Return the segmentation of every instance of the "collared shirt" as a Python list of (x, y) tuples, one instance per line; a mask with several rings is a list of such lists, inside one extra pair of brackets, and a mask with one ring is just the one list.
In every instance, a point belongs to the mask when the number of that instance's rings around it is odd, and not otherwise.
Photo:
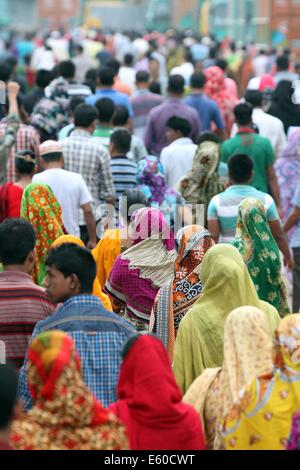
[(275, 155), (273, 149), (269, 140), (255, 133), (255, 131), (249, 128), (242, 128), (235, 138), (230, 139), (223, 143), (221, 151), (221, 159), (224, 163), (228, 163), (228, 161), (233, 155), (241, 153), (246, 154), (254, 161), (254, 176), (251, 185), (260, 191), (267, 193), (269, 192), (268, 181), (268, 168), (272, 166), (275, 161)]
[(161, 155), (160, 160), (164, 167), (165, 173), (166, 183), (168, 187), (176, 188), (177, 184), (180, 180), (183, 177), (192, 169), (193, 161), (197, 149), (197, 145), (193, 143), (191, 139), (187, 138), (180, 138), (171, 143), (169, 146), (163, 149)]
[[(110, 165), (110, 156), (108, 152), (97, 138), (93, 138), (89, 132), (77, 129), (67, 138), (61, 141), (65, 165), (66, 170), (81, 174), (86, 183), (89, 190), (94, 200), (93, 205), (94, 214), (100, 202), (100, 200), (104, 200), (110, 197), (114, 197), (114, 189)], [(80, 222), (81, 226), (85, 224), (83, 216), (81, 213)]]
[(127, 190), (137, 187), (137, 164), (131, 161), (125, 156), (116, 156), (111, 158), (111, 167), (116, 194), (115, 208), (118, 212), (119, 208), (119, 200), (123, 193)]
[(163, 148), (167, 146), (168, 144), (166, 133), (167, 132), (166, 123), (171, 116), (179, 116), (187, 119), (190, 123), (192, 127), (192, 131), (190, 137), (194, 142), (198, 140), (200, 133), (200, 120), (197, 111), (186, 104), (181, 99), (173, 98), (168, 98), (166, 101), (152, 110), (149, 115), (144, 141), (149, 153), (156, 156), (159, 156)]
[(133, 122), (134, 134), (143, 139), (145, 132), (147, 119), (149, 114), (152, 109), (159, 105), (164, 101), (164, 97), (153, 93), (146, 89), (138, 90), (132, 95), (130, 100), (133, 110), (134, 115)]
[(201, 131), (209, 131), (212, 129), (212, 125), (215, 124), (218, 130), (224, 130), (225, 126), (220, 110), (216, 102), (208, 97), (203, 93), (197, 93), (193, 92), (185, 99), (185, 103), (195, 109), (199, 115), (201, 124)]
[(92, 95), (86, 99), (86, 104), (92, 105), (94, 106), (98, 100), (99, 100), (103, 98), (108, 98), (112, 100), (115, 104), (117, 106), (123, 106), (127, 108), (130, 117), (133, 117), (133, 113), (131, 103), (130, 105), (129, 97), (123, 93), (121, 93), (115, 90), (111, 89), (98, 89), (94, 95)]
[(4, 341), (6, 352), (6, 358), (18, 368), (23, 364), (29, 340), (36, 323), (44, 319), (54, 311), (55, 307), (49, 300), (43, 289), (33, 283), (32, 279), (28, 274), (18, 271), (5, 271), (0, 274), (0, 341)]
[[(287, 142), (284, 126), (281, 120), (273, 116), (266, 113), (260, 108), (256, 108), (253, 110), (252, 119), (254, 124), (258, 127), (260, 136), (264, 137), (269, 139), (275, 153), (276, 158), (280, 157)], [(235, 122), (232, 129), (231, 137), (234, 137), (238, 132), (238, 127)]]
[[(137, 332), (132, 325), (115, 314), (104, 309), (100, 300), (92, 295), (80, 295), (69, 299), (49, 318), (38, 323), (33, 332), (31, 340), (43, 332), (53, 330), (61, 330), (68, 334), (74, 341), (81, 360), (84, 381), (90, 390), (106, 408), (117, 400), (117, 384), (121, 363), (121, 354), (123, 346), (127, 338)], [(27, 365), (27, 357), (20, 373), (19, 394), (25, 403), (25, 409), (30, 409), (33, 403), (28, 388), (26, 371)]]
[(213, 220), (218, 220), (220, 224), (221, 234), (221, 241), (225, 243), (231, 243), (235, 237), (238, 214), (238, 206), (244, 199), (251, 198), (255, 198), (259, 200), (263, 203), (267, 213), (268, 222), (272, 221), (279, 220), (278, 212), (273, 198), (268, 194), (258, 191), (250, 185), (232, 185), (222, 193), (213, 197), (208, 207), (208, 221)]
[[(14, 144), (11, 148), (7, 164), (7, 182), (16, 182), (15, 164), (14, 160), (16, 152), (24, 150), (31, 150), (35, 155), (38, 163), (39, 156), (39, 152), (40, 138), (39, 134), (35, 128), (24, 124), (20, 124), (16, 137), (16, 140)], [(8, 130), (8, 121), (5, 119), (3, 119), (0, 124), (0, 140), (2, 140)]]

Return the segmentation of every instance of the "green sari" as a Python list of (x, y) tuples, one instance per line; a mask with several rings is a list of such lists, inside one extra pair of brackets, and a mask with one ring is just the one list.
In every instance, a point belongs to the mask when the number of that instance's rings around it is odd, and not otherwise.
[(247, 198), (240, 204), (239, 209), (236, 237), (232, 244), (239, 250), (246, 264), (260, 299), (265, 301), (274, 306), (282, 318), (290, 312), (288, 305), (286, 287), (281, 276), (281, 262), (279, 249), (270, 229), (264, 206), (259, 200), (252, 198)]

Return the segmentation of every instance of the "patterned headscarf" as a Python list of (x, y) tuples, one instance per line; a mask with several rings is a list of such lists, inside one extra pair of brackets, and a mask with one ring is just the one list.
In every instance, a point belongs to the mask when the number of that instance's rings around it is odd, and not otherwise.
[(151, 319), (151, 330), (154, 325), (156, 334), (164, 343), (167, 349), (171, 363), (173, 359), (175, 337), (181, 320), (199, 297), (203, 289), (203, 285), (200, 279), (200, 269), (201, 263), (205, 254), (214, 244), (211, 234), (204, 228), (200, 226), (195, 225), (184, 228), (178, 255), (175, 264), (175, 274), (174, 278), (161, 288), (154, 304)]
[(92, 394), (82, 380), (81, 364), (72, 339), (65, 333), (58, 331), (50, 331), (43, 333), (33, 340), (28, 352), (28, 382), (35, 404), (32, 410), (20, 420), (14, 423), (11, 442), (15, 449), (28, 450), (118, 450), (127, 449), (127, 441), (123, 428), (116, 418), (108, 412)]
[(282, 317), (289, 312), (286, 288), (281, 276), (281, 263), (279, 249), (270, 229), (267, 218), (266, 211), (262, 203), (258, 200), (254, 198), (248, 198), (243, 201), (239, 207), (236, 237), (233, 244), (240, 252), (247, 266), (257, 291), (259, 298), (273, 305)]
[(45, 258), (54, 241), (58, 238), (63, 235), (62, 209), (49, 185), (33, 183), (26, 187), (24, 191), (21, 206), (21, 217), (29, 221), (35, 229), (37, 237), (36, 246), (36, 261), (33, 276), (35, 281), (38, 285), (42, 285), (46, 275), (45, 266)]

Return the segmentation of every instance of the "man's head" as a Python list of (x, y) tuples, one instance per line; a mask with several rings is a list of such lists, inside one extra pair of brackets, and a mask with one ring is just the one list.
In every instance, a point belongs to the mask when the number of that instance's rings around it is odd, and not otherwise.
[(33, 226), (25, 220), (21, 219), (8, 219), (0, 224), (0, 261), (3, 265), (5, 270), (16, 270), (31, 274), (34, 266), (35, 260), (34, 250), (36, 241), (36, 235)]
[(178, 139), (189, 136), (192, 130), (192, 127), (190, 123), (187, 119), (176, 116), (171, 116), (166, 123), (167, 131), (167, 138), (169, 143), (171, 143)]
[(114, 127), (128, 127), (129, 123), (129, 117), (130, 119), (129, 113), (127, 108), (123, 106), (117, 106), (115, 109), (115, 111), (112, 122)]
[(116, 129), (112, 134), (110, 138), (109, 151), (111, 156), (118, 156), (127, 155), (127, 154), (130, 150), (131, 146), (132, 136), (128, 130), (124, 129)]
[(107, 60), (105, 64), (105, 67), (107, 67), (113, 70), (114, 74), (114, 77), (117, 77), (119, 73), (121, 65), (121, 64), (117, 59), (111, 58)]
[(212, 132), (208, 131), (205, 131), (201, 133), (199, 138), (198, 141), (198, 145), (199, 145), (205, 142), (212, 142), (217, 144), (221, 144), (221, 140), (219, 136), (216, 134)]
[(124, 60), (124, 65), (127, 67), (132, 67), (133, 65), (134, 60), (134, 56), (132, 54), (128, 53), (126, 55), (125, 53)]
[(254, 165), (252, 159), (246, 154), (236, 154), (229, 159), (228, 163), (229, 177), (231, 184), (249, 184), (253, 178), (254, 172)]
[(9, 433), (11, 422), (19, 418), (22, 410), (22, 405), (18, 398), (18, 386), (19, 374), (15, 368), (8, 364), (0, 364), (0, 435), (5, 435), (6, 433), (9, 438)]
[(50, 251), (46, 260), (46, 276), (44, 283), (48, 297), (54, 303), (61, 303), (76, 295), (85, 294), (92, 294), (94, 281), (96, 274), (96, 265), (93, 257), (89, 250), (71, 243), (67, 243), (54, 248)]
[(245, 94), (245, 99), (247, 103), (250, 103), (253, 108), (262, 108), (263, 104), (263, 94), (261, 91), (257, 90), (247, 90)]
[(110, 67), (106, 66), (102, 66), (98, 71), (97, 83), (100, 87), (108, 89), (112, 88), (114, 84), (115, 75), (115, 71)]
[(226, 59), (222, 58), (221, 58), (216, 61), (216, 66), (218, 67), (226, 73), (226, 72), (228, 68), (228, 63)]
[(132, 216), (134, 212), (148, 206), (147, 198), (143, 192), (137, 189), (130, 189), (125, 191), (122, 195), (120, 199), (120, 215), (124, 224), (128, 226), (131, 220), (131, 216)]
[(84, 49), (83, 46), (79, 45), (78, 44), (75, 48), (75, 52), (77, 56), (82, 55), (84, 53)]
[(90, 105), (84, 104), (80, 104), (82, 105), (77, 106), (74, 113), (74, 123), (76, 128), (80, 128), (83, 129), (92, 134), (96, 128), (97, 124), (98, 117), (98, 112), (96, 107)]
[(27, 176), (32, 176), (34, 173), (36, 165), (36, 161), (35, 154), (30, 150), (21, 150), (23, 151), (18, 151), (15, 155), (15, 164), (16, 172), (18, 177)]
[(52, 72), (49, 72), (51, 71), (41, 69), (41, 70), (38, 71), (36, 77), (36, 86), (43, 90), (50, 84), (53, 78)]
[(184, 78), (180, 75), (174, 75), (169, 78), (168, 89), (169, 96), (182, 97), (184, 93), (185, 83)]
[(136, 87), (139, 89), (148, 89), (150, 84), (150, 76), (149, 72), (145, 71), (138, 71), (136, 75)]
[(253, 110), (252, 106), (248, 103), (239, 103), (234, 109), (235, 120), (239, 127), (250, 126), (252, 123), (252, 116)]
[(205, 85), (206, 81), (206, 79), (205, 75), (201, 72), (197, 72), (192, 75), (190, 85), (192, 89), (203, 89)]
[(280, 55), (276, 60), (276, 64), (277, 70), (278, 72), (287, 71), (289, 70), (289, 65), (290, 65), (289, 61), (289, 57), (286, 55)]
[(59, 65), (59, 75), (66, 79), (67, 80), (73, 80), (75, 76), (76, 68), (74, 64), (71, 60), (66, 60), (68, 61), (62, 61)]
[(115, 104), (111, 99), (107, 98), (102, 98), (97, 101), (95, 105), (97, 109), (99, 117), (99, 120), (100, 124), (111, 125), (112, 121), (116, 108)]
[(1, 62), (0, 65), (0, 80), (6, 83), (11, 80), (11, 79), (13, 72), (12, 68), (9, 64), (5, 62)]
[(57, 165), (57, 167), (63, 168), (64, 162), (62, 148), (59, 143), (60, 142), (48, 140), (44, 142), (40, 145), (39, 150), (40, 156), (42, 160), (43, 168), (46, 169), (52, 166), (52, 167)]

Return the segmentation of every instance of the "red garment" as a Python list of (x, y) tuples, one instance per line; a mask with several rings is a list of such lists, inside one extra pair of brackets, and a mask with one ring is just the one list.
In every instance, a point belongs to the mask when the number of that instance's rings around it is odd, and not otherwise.
[(230, 136), (232, 128), (234, 121), (234, 114), (233, 110), (238, 101), (236, 97), (228, 91), (226, 87), (225, 76), (224, 72), (217, 66), (213, 66), (206, 69), (205, 74), (207, 80), (205, 86), (204, 90), (207, 96), (216, 101), (220, 110), (227, 130), (228, 136)]
[(175, 381), (165, 347), (159, 339), (151, 335), (141, 335), (131, 347), (124, 360), (121, 369), (118, 387), (118, 402), (110, 406), (110, 410), (117, 415), (127, 427), (131, 450), (205, 450), (205, 445), (200, 417), (195, 410), (182, 402), (182, 395)]
[(8, 218), (20, 218), (20, 212), (21, 202), (24, 190), (19, 186), (15, 184), (9, 183), (5, 183), (0, 189), (0, 222), (2, 222)]
[(0, 441), (0, 451), (11, 451), (13, 450), (8, 443)]

